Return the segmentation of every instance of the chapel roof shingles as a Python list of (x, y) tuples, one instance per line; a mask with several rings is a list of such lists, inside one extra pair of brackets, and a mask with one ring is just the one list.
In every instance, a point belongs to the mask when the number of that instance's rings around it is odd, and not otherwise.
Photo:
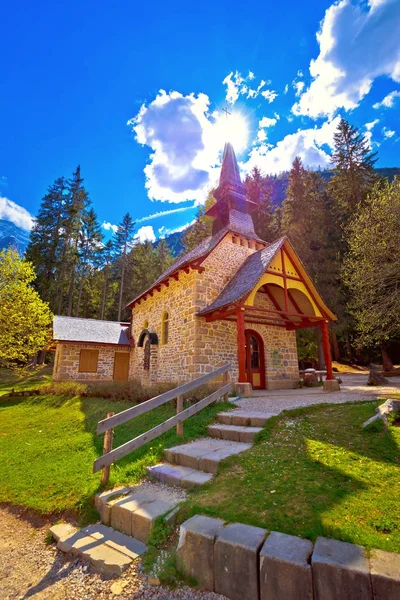
[(236, 273), (219, 295), (211, 304), (199, 312), (198, 315), (204, 315), (217, 309), (223, 308), (246, 297), (252, 290), (284, 243), (287, 238), (283, 237), (261, 250), (250, 255)]
[(53, 320), (53, 340), (58, 341), (85, 343), (97, 343), (119, 345), (130, 345), (129, 334), (129, 326), (123, 323), (110, 321), (61, 316), (55, 316)]
[[(146, 290), (129, 302), (126, 308), (130, 307), (138, 300), (148, 293), (163, 281), (181, 269), (197, 260), (203, 259), (220, 243), (228, 232), (251, 239), (264, 244), (267, 243), (254, 234), (254, 229), (252, 232), (252, 222), (250, 216), (235, 210), (231, 210), (231, 213), (234, 213), (229, 225), (223, 228), (215, 234), (206, 238), (192, 250), (178, 258), (166, 271), (162, 273), (156, 281)], [(249, 218), (251, 222), (249, 226)]]

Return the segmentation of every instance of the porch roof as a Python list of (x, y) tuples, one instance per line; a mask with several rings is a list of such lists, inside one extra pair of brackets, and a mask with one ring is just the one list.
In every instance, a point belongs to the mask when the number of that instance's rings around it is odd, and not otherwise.
[(224, 308), (245, 298), (252, 290), (264, 273), (287, 238), (283, 237), (272, 244), (261, 250), (250, 255), (236, 273), (219, 295), (211, 304), (198, 313), (199, 316), (206, 315), (216, 310)]

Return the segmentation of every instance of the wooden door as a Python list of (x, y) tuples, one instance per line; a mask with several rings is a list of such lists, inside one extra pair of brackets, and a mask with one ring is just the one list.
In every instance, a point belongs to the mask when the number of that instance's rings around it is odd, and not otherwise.
[(252, 384), (253, 389), (265, 389), (265, 372), (264, 349), (263, 341), (261, 336), (253, 330), (246, 330), (245, 334), (246, 336), (246, 365), (247, 381)]
[(115, 352), (114, 365), (114, 372), (113, 376), (114, 380), (119, 381), (123, 381), (128, 380), (129, 374), (129, 364), (130, 352)]

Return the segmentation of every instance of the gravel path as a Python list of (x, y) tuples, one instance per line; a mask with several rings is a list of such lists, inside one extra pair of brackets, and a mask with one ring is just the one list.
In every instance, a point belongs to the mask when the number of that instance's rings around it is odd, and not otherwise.
[(211, 593), (201, 592), (185, 587), (171, 591), (160, 586), (151, 586), (144, 575), (140, 572), (140, 563), (136, 560), (127, 571), (118, 579), (106, 579), (92, 572), (89, 563), (76, 558), (72, 558), (57, 550), (54, 544), (46, 545), (45, 540), (49, 527), (56, 521), (38, 517), (20, 510), (7, 508), (1, 504), (0, 509), (0, 600), (27, 600), (31, 597), (35, 600), (101, 600), (108, 599), (135, 600), (225, 600), (222, 596)]
[(256, 392), (252, 397), (240, 399), (236, 403), (241, 410), (261, 411), (276, 415), (285, 410), (317, 404), (338, 404), (342, 403), (376, 399), (377, 398), (386, 398), (396, 393), (400, 394), (400, 377), (396, 377), (390, 378), (390, 382), (388, 386), (381, 386), (377, 387), (367, 386), (368, 375), (356, 374), (341, 374), (342, 383), (340, 392), (328, 393), (324, 392), (321, 388), (314, 388), (290, 390), (277, 390), (261, 392)]

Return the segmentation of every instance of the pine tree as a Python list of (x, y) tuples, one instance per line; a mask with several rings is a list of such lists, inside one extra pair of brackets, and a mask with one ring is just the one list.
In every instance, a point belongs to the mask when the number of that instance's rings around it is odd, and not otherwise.
[(369, 197), (352, 220), (348, 228), (348, 237), (349, 251), (344, 263), (344, 277), (350, 291), (349, 308), (353, 316), (359, 346), (375, 347), (380, 345), (385, 369), (390, 370), (390, 361), (387, 354), (387, 344), (390, 340), (400, 337), (400, 272), (398, 267), (400, 263), (400, 179), (396, 178), (391, 184), (387, 180), (376, 183)]
[(90, 269), (95, 270), (99, 265), (99, 261), (101, 253), (101, 245), (102, 236), (101, 229), (97, 219), (97, 215), (92, 207), (83, 216), (81, 227), (78, 240), (78, 265), (79, 285), (76, 310), (76, 316), (80, 316), (80, 311), (83, 288)]
[(350, 218), (364, 201), (376, 180), (377, 176), (374, 170), (374, 165), (377, 159), (377, 154), (371, 152), (368, 141), (357, 129), (342, 118), (334, 135), (334, 149), (331, 158), (334, 174), (329, 184), (335, 207), (336, 217), (341, 226), (345, 228)]
[(205, 215), (206, 211), (214, 205), (216, 201), (211, 190), (210, 191), (204, 206), (200, 206), (196, 215), (194, 223), (186, 229), (182, 237), (182, 243), (184, 247), (184, 253), (188, 252), (194, 248), (207, 237), (211, 235), (212, 231), (213, 219)]
[(129, 247), (132, 241), (135, 224), (130, 214), (126, 213), (118, 227), (115, 237), (115, 247), (119, 257), (118, 262), (119, 280), (120, 278), (119, 290), (118, 313), (118, 320), (120, 321), (121, 317), (124, 293), (125, 275), (127, 267), (127, 255)]
[(263, 175), (258, 167), (253, 167), (252, 172), (245, 178), (246, 194), (248, 199), (259, 206), (252, 214), (255, 229), (260, 238), (266, 241), (273, 241), (275, 237), (276, 232), (273, 219), (273, 208), (271, 199), (272, 193), (272, 183), (270, 178)]
[(60, 264), (62, 259), (62, 253), (60, 249), (60, 242), (65, 220), (65, 209), (67, 190), (66, 182), (64, 177), (59, 177), (49, 188), (43, 199), (33, 228), (30, 234), (30, 240), (26, 252), (26, 259), (32, 262), (37, 274), (34, 286), (42, 298), (49, 303), (54, 312), (57, 307), (57, 290)]
[(102, 250), (103, 276), (102, 298), (101, 305), (100, 319), (105, 319), (106, 304), (108, 292), (110, 273), (114, 258), (114, 253), (115, 249), (114, 244), (112, 240), (108, 240), (104, 246)]
[[(282, 205), (282, 230), (284, 234), (294, 236), (295, 232), (299, 229), (299, 225), (303, 212), (306, 207), (306, 195), (305, 184), (306, 172), (304, 168), (300, 157), (296, 157), (292, 164), (292, 168), (289, 174), (289, 180), (288, 187), (286, 191), (286, 195)], [(296, 234), (298, 238), (300, 236)]]

